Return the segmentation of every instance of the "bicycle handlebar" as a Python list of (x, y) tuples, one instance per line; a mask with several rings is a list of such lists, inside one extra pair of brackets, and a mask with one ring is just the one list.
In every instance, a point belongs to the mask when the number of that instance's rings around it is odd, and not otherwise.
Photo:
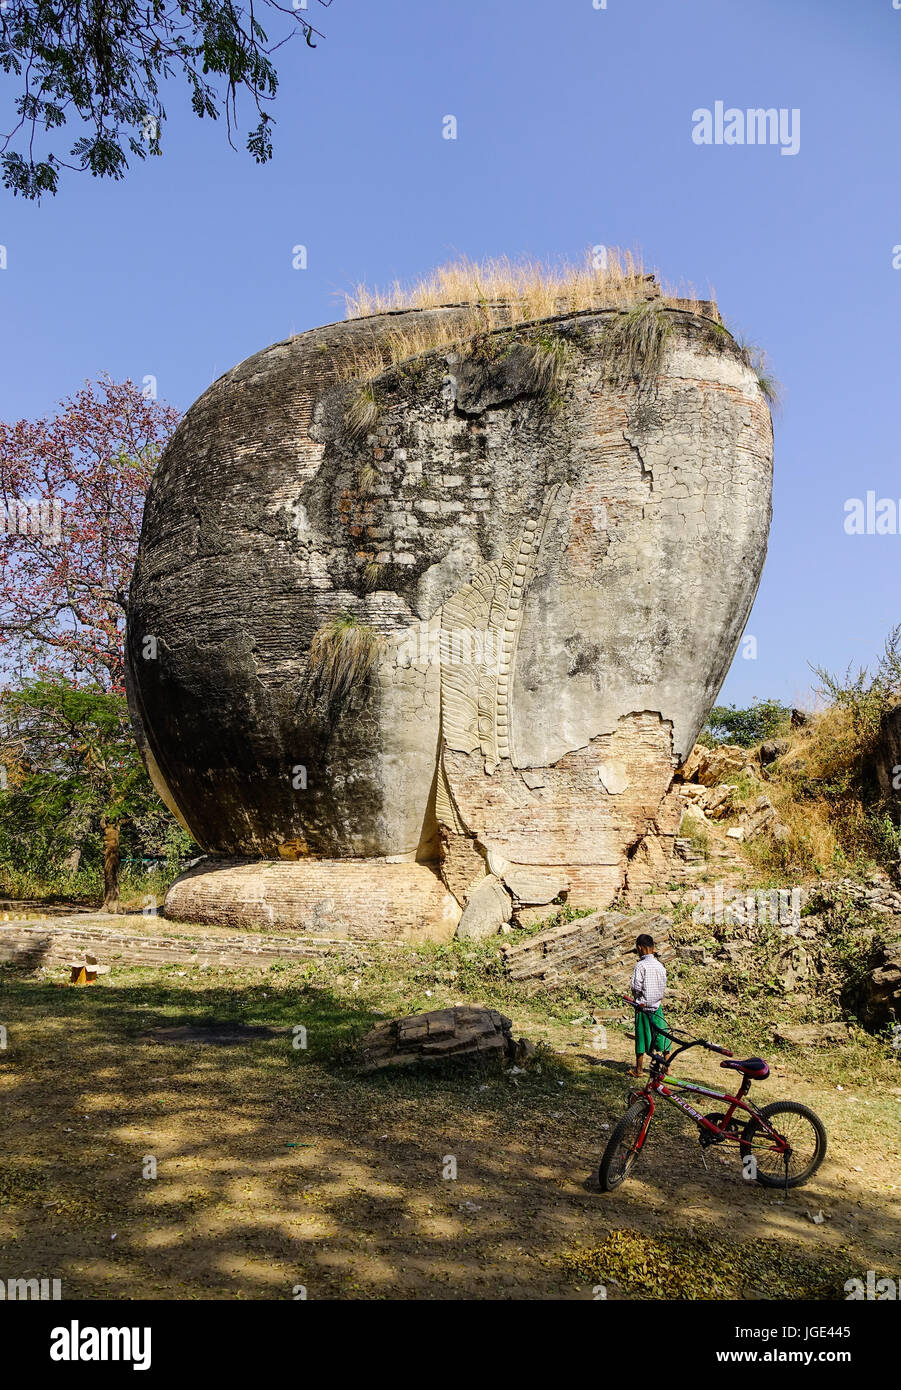
[[(684, 1050), (690, 1047), (700, 1046), (727, 1057), (734, 1057), (734, 1052), (724, 1047), (710, 1043), (702, 1039), (686, 1041), (652, 1024), (652, 1030), (654, 1034), (661, 1036), (678, 1045)], [(631, 996), (620, 995), (624, 1002), (637, 1009), (641, 1006)]]

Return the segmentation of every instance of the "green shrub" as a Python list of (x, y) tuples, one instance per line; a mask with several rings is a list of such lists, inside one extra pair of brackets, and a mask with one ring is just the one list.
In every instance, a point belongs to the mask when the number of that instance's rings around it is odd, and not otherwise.
[(745, 747), (750, 747), (787, 732), (791, 722), (791, 708), (774, 699), (754, 700), (750, 707), (739, 708), (734, 705), (716, 706), (711, 710), (703, 730), (708, 744), (729, 743)]

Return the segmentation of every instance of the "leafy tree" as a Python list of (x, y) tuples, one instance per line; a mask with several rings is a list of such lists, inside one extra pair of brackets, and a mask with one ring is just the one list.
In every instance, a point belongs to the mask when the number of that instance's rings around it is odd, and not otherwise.
[(179, 417), (174, 409), (145, 397), (131, 382), (117, 383), (102, 377), (62, 404), (56, 417), (0, 425), (0, 656), (9, 671), (62, 675), (120, 692), (124, 681), (123, 652), (127, 591), (136, 555), (145, 494), (159, 456)]
[[(282, 5), (276, 0), (256, 0), (244, 5), (227, 0), (102, 0), (5, 0), (0, 10), (0, 69), (16, 80), (15, 122), (0, 142), (3, 185), (28, 199), (56, 193), (61, 167), (121, 180), (128, 167), (128, 154), (141, 159), (161, 153), (161, 133), (166, 117), (162, 88), (172, 79), (184, 78), (197, 117), (226, 118), (229, 142), (237, 123), (238, 96), (248, 97), (259, 119), (246, 138), (247, 149), (260, 164), (272, 157), (271, 117), (265, 108), (275, 97), (279, 81), (272, 59), (277, 49), (294, 37), (301, 36), (315, 49), (313, 26), (305, 15), (306, 5)], [(68, 151), (69, 162), (47, 146), (48, 136), (73, 119), (81, 130)], [(268, 10), (280, 31), (272, 39), (260, 23), (260, 14)]]
[[(0, 694), (0, 754), (7, 769), (8, 786), (0, 795), (0, 827), (7, 852), (30, 851), (31, 857), (57, 863), (78, 854), (88, 837), (103, 833), (104, 911), (118, 912), (120, 833), (125, 825), (136, 831), (138, 843), (171, 840), (172, 819), (153, 788), (134, 742), (124, 697), (97, 687), (79, 688), (62, 681), (34, 680)], [(185, 852), (192, 842), (181, 832)]]
[(750, 747), (784, 733), (791, 723), (791, 708), (776, 700), (754, 700), (751, 708), (738, 708), (734, 705), (713, 707), (703, 730), (710, 742), (716, 743), (727, 742), (746, 747)]

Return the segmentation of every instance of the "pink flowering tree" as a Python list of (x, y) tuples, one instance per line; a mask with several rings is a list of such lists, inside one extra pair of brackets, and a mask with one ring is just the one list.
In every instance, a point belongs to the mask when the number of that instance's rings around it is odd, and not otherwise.
[(0, 660), (6, 672), (54, 675), (116, 693), (123, 691), (125, 606), (138, 543), (145, 493), (161, 452), (179, 419), (175, 409), (146, 397), (132, 382), (116, 383), (104, 376), (61, 404), (55, 416), (0, 425)]

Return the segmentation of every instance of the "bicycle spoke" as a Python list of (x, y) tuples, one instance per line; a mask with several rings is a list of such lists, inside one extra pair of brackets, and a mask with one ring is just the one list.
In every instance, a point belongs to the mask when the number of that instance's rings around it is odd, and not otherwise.
[(759, 1127), (754, 1134), (751, 1148), (759, 1168), (773, 1176), (781, 1176), (786, 1173), (791, 1178), (804, 1171), (812, 1161), (817, 1150), (817, 1136), (812, 1124), (803, 1116), (787, 1114), (780, 1115), (778, 1126), (773, 1125), (776, 1132), (790, 1147), (787, 1162), (785, 1153), (780, 1150), (772, 1136)]

